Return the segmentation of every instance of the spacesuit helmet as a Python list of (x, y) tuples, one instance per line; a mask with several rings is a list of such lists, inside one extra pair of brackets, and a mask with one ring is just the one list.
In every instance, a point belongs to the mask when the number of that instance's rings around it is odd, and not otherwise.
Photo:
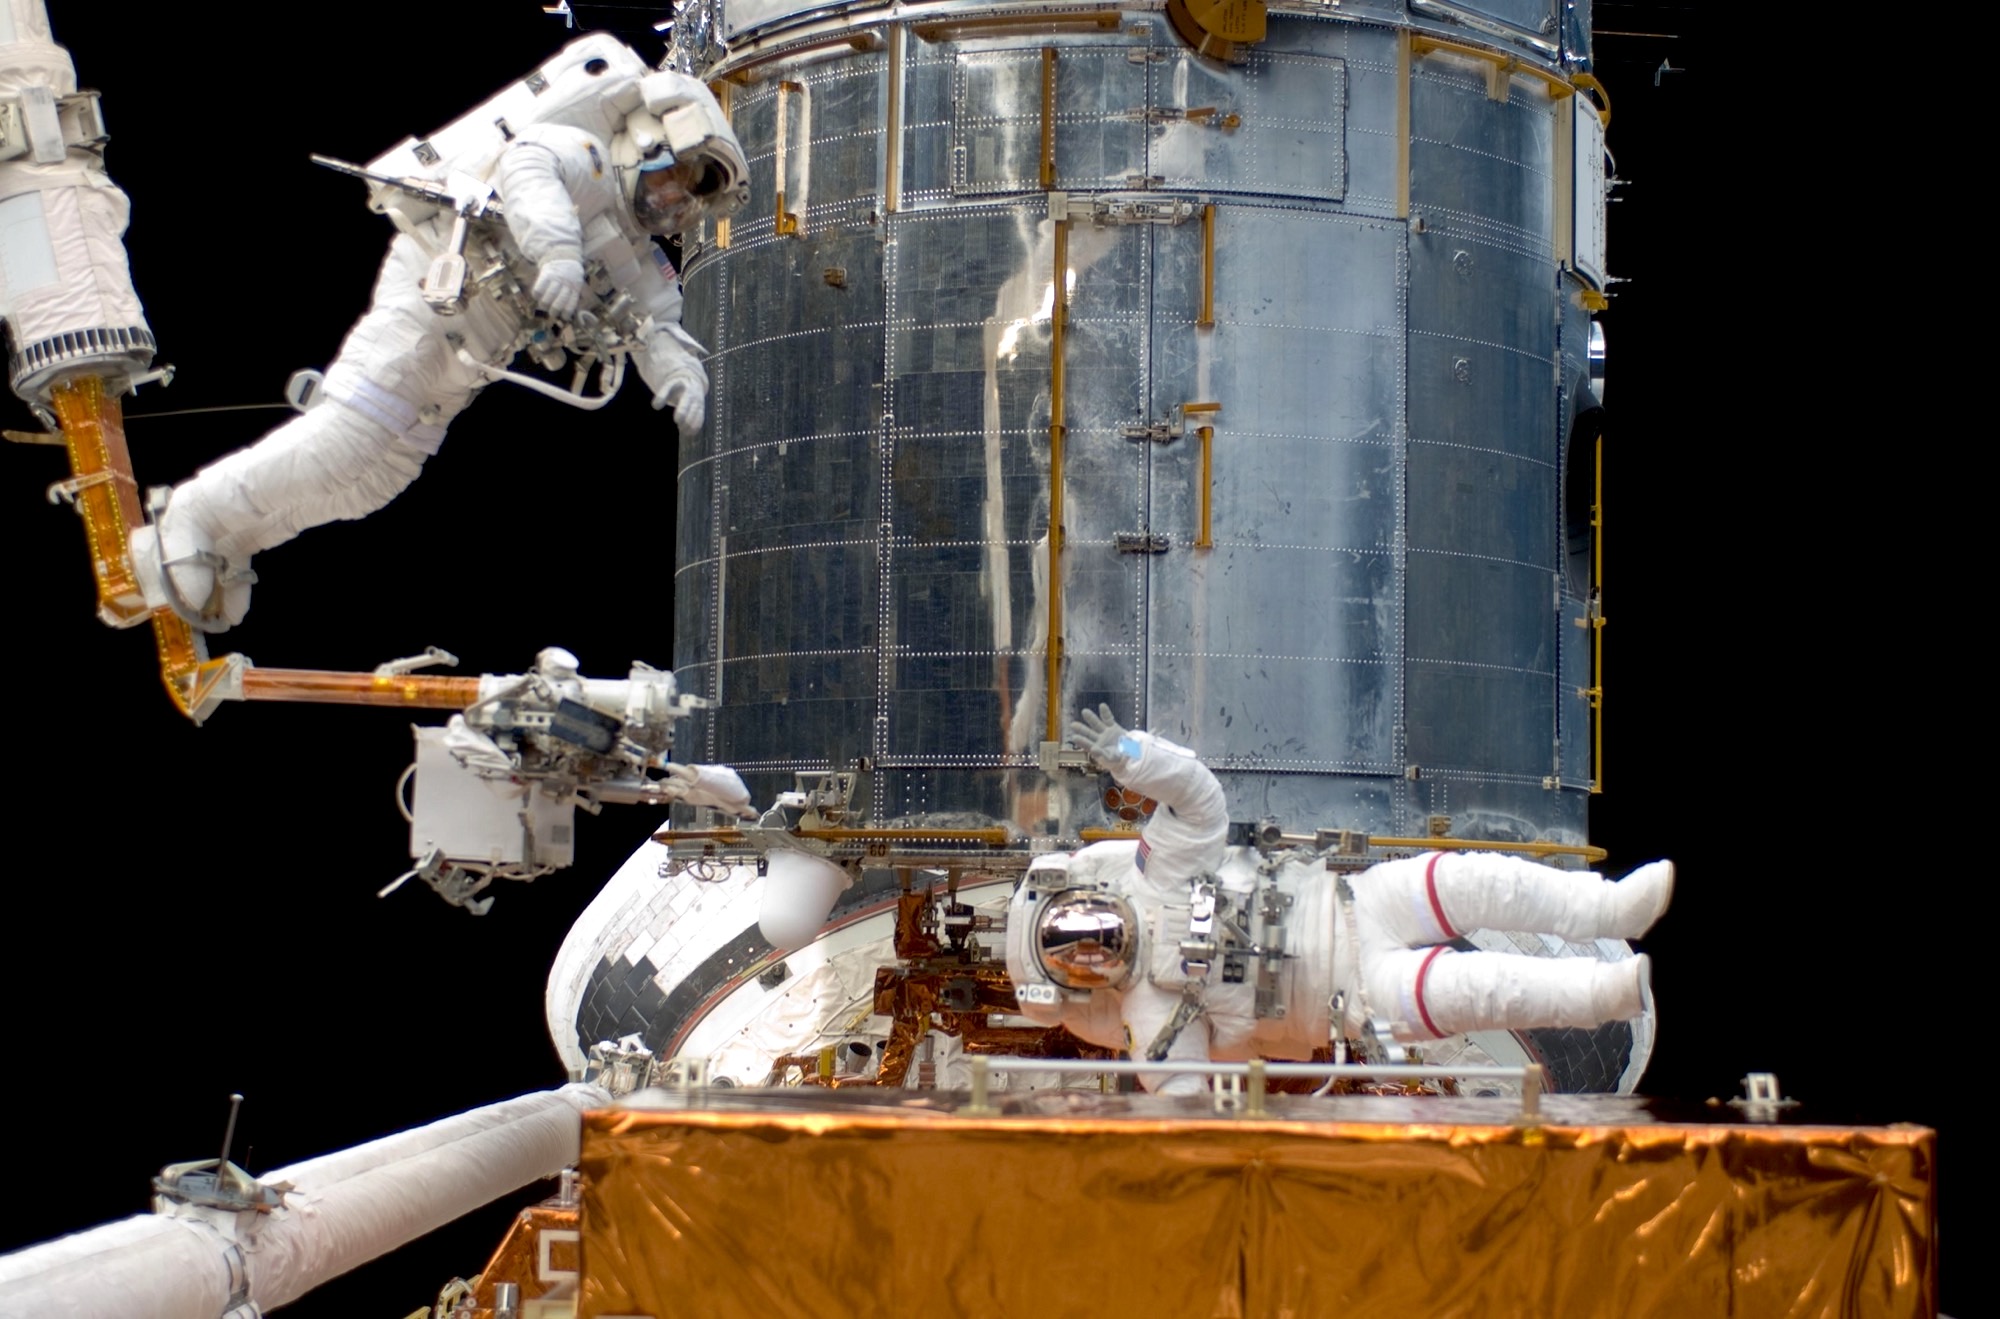
[(666, 236), (693, 229), (724, 186), (725, 175), (712, 161), (703, 158), (681, 159), (663, 145), (637, 167), (633, 204), (634, 215), (641, 228), (657, 236)]
[(1133, 908), (1122, 896), (1096, 889), (1071, 888), (1056, 893), (1043, 904), (1035, 918), (1032, 942), (1033, 953), (1048, 979), (1068, 989), (1087, 990), (1115, 988), (1127, 979), (1137, 958), (1139, 930)]

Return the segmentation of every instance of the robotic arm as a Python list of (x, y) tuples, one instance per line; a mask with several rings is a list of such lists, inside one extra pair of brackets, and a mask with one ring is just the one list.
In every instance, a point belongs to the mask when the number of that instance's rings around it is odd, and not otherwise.
[(410, 878), (421, 878), (450, 902), (483, 915), (493, 899), (477, 896), (495, 879), (531, 880), (572, 863), (575, 809), (595, 813), (606, 803), (665, 805), (676, 800), (717, 807), (739, 816), (751, 814), (748, 791), (733, 771), (721, 767), (669, 764), (674, 722), (706, 703), (679, 693), (671, 673), (635, 663), (624, 680), (582, 678), (575, 656), (554, 647), (540, 653), (532, 672), (482, 678), (479, 699), (442, 727), (416, 727), (416, 759), (404, 778), (415, 783), (410, 806), (412, 869), (382, 891), (385, 896)]

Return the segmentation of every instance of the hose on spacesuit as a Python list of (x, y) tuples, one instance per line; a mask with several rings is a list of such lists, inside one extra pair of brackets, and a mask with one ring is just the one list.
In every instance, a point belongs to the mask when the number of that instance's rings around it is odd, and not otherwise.
[(566, 389), (531, 376), (481, 362), (464, 348), (459, 348), (455, 354), (463, 364), (490, 382), (504, 381), (581, 410), (598, 410), (607, 405), (616, 394), (622, 383), (627, 355), (623, 352), (611, 354), (599, 363), (600, 393), (594, 397), (581, 393), (580, 388)]

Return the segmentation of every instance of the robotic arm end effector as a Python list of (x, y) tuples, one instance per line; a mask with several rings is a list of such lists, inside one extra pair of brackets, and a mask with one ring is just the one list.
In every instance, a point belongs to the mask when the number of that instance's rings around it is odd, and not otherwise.
[(530, 880), (572, 864), (576, 807), (595, 813), (604, 802), (658, 803), (682, 799), (743, 815), (749, 812), (748, 793), (732, 770), (669, 764), (676, 722), (708, 702), (680, 692), (671, 672), (635, 662), (624, 680), (583, 678), (575, 656), (558, 647), (541, 651), (531, 672), (483, 678), (480, 698), (442, 727), (416, 727), (417, 757), (406, 778), (414, 790), (404, 810), (411, 823), (411, 856), (421, 862), (413, 872), (451, 901), (481, 911), (471, 896), (492, 879)]

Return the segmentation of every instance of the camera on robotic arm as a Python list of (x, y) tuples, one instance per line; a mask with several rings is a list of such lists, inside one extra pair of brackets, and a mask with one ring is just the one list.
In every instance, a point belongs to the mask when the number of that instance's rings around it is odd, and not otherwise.
[(680, 791), (665, 774), (676, 721), (709, 702), (679, 693), (671, 673), (636, 661), (624, 680), (582, 678), (576, 657), (559, 647), (541, 651), (530, 673), (482, 676), (479, 699), (441, 727), (414, 726), (416, 757), (398, 785), (398, 803), (410, 823), (413, 867), (381, 891), (384, 897), (411, 878), (421, 879), (448, 902), (484, 915), (494, 899), (480, 894), (496, 879), (529, 881), (572, 864), (575, 809), (595, 814), (605, 803), (665, 806)]

